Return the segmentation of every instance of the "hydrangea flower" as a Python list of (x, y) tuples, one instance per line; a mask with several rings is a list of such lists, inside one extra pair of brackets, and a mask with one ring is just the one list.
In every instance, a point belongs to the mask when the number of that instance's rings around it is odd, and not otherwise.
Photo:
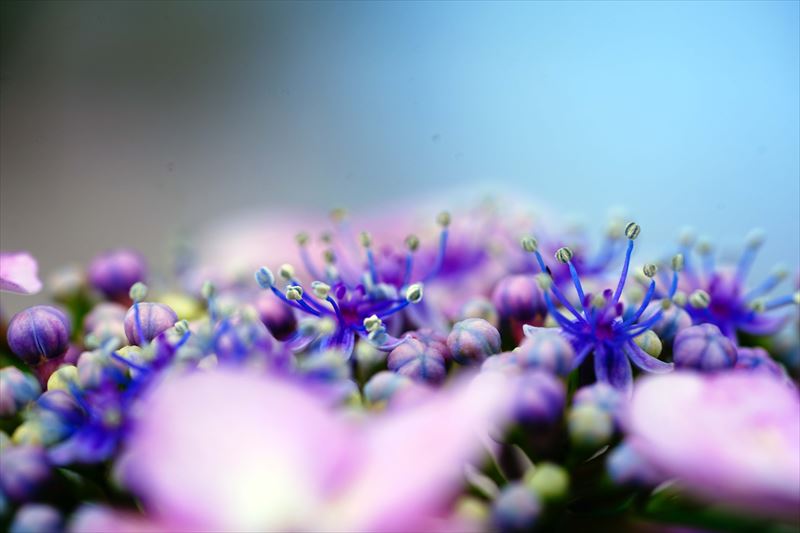
[(772, 298), (766, 296), (786, 278), (788, 272), (783, 268), (777, 268), (756, 287), (748, 287), (747, 276), (764, 241), (763, 234), (755, 230), (748, 238), (745, 249), (735, 266), (716, 264), (711, 243), (701, 241), (696, 248), (701, 265), (694, 263), (697, 256), (692, 253), (694, 238), (688, 233), (681, 238), (681, 252), (685, 259), (685, 274), (682, 278), (682, 288), (688, 293), (700, 295), (700, 302), (693, 302), (691, 298), (686, 308), (695, 323), (712, 323), (736, 343), (738, 331), (753, 335), (771, 335), (779, 331), (789, 320), (789, 316), (769, 312), (786, 306), (800, 304), (800, 292)]
[(761, 373), (729, 372), (711, 375), (688, 372), (677, 372), (673, 375), (653, 377), (643, 380), (637, 387), (630, 405), (628, 420), (629, 442), (637, 452), (667, 478), (675, 478), (685, 490), (705, 500), (723, 504), (731, 508), (796, 520), (800, 501), (800, 399), (796, 387), (788, 387), (772, 377)]
[(23, 294), (34, 294), (39, 292), (43, 286), (38, 276), (38, 264), (35, 258), (27, 252), (23, 251), (16, 252), (0, 252), (0, 291), (5, 291)]
[(136, 429), (118, 466), (122, 481), (143, 499), (146, 517), (135, 517), (129, 514), (94, 511), (82, 514), (72, 526), (76, 531), (147, 528), (177, 530), (309, 530), (388, 531), (429, 529), (441, 525), (458, 490), (465, 462), (476, 458), (482, 446), (479, 437), (491, 423), (501, 423), (508, 405), (503, 378), (496, 374), (479, 376), (474, 382), (462, 382), (419, 405), (389, 412), (367, 422), (337, 417), (306, 390), (286, 382), (232, 370), (219, 370), (170, 378), (144, 399)]
[[(639, 320), (652, 301), (655, 291), (655, 281), (651, 279), (650, 286), (641, 303), (637, 309), (626, 309), (620, 298), (627, 278), (634, 242), (641, 229), (636, 223), (629, 223), (625, 229), (628, 244), (620, 278), (614, 291), (607, 289), (600, 295), (585, 294), (578, 273), (572, 261), (573, 253), (569, 248), (561, 248), (556, 253), (556, 259), (567, 267), (578, 297), (577, 307), (565, 297), (563, 293), (552, 280), (551, 271), (545, 264), (535, 239), (526, 237), (522, 243), (525, 250), (534, 254), (541, 271), (540, 280), (545, 291), (544, 297), (550, 316), (555, 320), (563, 335), (573, 344), (576, 354), (572, 368), (578, 368), (589, 355), (593, 355), (595, 380), (608, 383), (616, 388), (631, 392), (633, 381), (631, 362), (645, 372), (662, 373), (672, 371), (672, 364), (663, 362), (645, 352), (634, 340), (646, 332), (661, 319), (663, 310), (659, 310), (643, 321)], [(674, 264), (673, 281), (667, 297), (672, 299), (677, 287), (680, 258)], [(655, 273), (655, 265), (645, 265), (644, 274), (651, 278)], [(570, 316), (566, 316), (556, 307), (550, 294), (568, 311)]]

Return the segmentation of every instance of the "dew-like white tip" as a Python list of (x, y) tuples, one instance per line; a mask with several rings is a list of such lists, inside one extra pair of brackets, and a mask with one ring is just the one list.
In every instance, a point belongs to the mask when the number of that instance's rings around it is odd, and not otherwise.
[(657, 271), (657, 266), (654, 264), (645, 264), (642, 269), (643, 274), (648, 278), (653, 278), (655, 275)]
[(279, 276), (287, 281), (291, 280), (295, 278), (295, 271), (294, 267), (290, 264), (287, 263), (280, 266), (279, 271)]
[(415, 304), (420, 302), (423, 297), (423, 285), (420, 283), (415, 283), (410, 285), (406, 291), (406, 299), (410, 302)]
[(419, 247), (420, 242), (418, 236), (411, 234), (406, 237), (405, 243), (408, 249), (412, 252), (416, 251)]
[(683, 254), (679, 254), (674, 255), (671, 261), (671, 266), (674, 271), (679, 272), (683, 270), (684, 266), (684, 258)]
[(270, 269), (264, 266), (255, 272), (255, 278), (259, 286), (263, 289), (268, 289), (274, 285), (275, 279), (273, 274)]
[(534, 237), (530, 236), (526, 236), (521, 239), (521, 245), (523, 250), (530, 253), (536, 252), (538, 249), (538, 242)]
[(766, 237), (764, 230), (757, 228), (749, 232), (746, 238), (746, 246), (752, 248), (757, 248), (761, 246), (765, 241)]
[(329, 295), (331, 288), (328, 284), (321, 281), (313, 281), (311, 284), (311, 288), (314, 295), (321, 299), (326, 299)]
[(441, 211), (437, 216), (436, 220), (438, 224), (444, 228), (449, 226), (451, 222), (451, 214), (447, 211)]
[(363, 320), (363, 324), (367, 331), (371, 333), (379, 329), (383, 324), (381, 319), (377, 315), (373, 314)]
[(131, 287), (129, 291), (129, 298), (135, 302), (139, 302), (143, 300), (146, 296), (148, 291), (148, 287), (144, 283), (140, 282), (135, 282)]
[(625, 226), (624, 233), (626, 237), (630, 240), (635, 240), (638, 236), (640, 232), (641, 228), (638, 224), (634, 222), (630, 222)]
[(288, 286), (285, 293), (288, 300), (295, 301), (301, 300), (303, 295), (303, 290), (301, 286), (297, 285)]
[(556, 260), (566, 265), (573, 257), (573, 253), (571, 249), (567, 247), (563, 247), (558, 249), (555, 253)]
[(700, 289), (693, 291), (689, 297), (689, 304), (693, 307), (697, 309), (703, 309), (707, 308), (710, 303), (710, 297), (708, 293), (703, 290)]

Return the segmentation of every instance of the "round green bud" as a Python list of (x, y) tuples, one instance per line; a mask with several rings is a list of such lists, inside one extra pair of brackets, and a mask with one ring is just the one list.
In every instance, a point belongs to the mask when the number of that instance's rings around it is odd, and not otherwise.
[(415, 304), (420, 302), (423, 297), (423, 285), (420, 283), (415, 283), (410, 285), (406, 291), (406, 299), (410, 302)]
[(640, 227), (636, 222), (631, 222), (626, 225), (624, 232), (625, 236), (630, 240), (635, 240), (638, 236), (640, 232)]
[(538, 242), (534, 237), (530, 236), (526, 236), (521, 239), (521, 245), (523, 250), (530, 253), (536, 252), (538, 249)]
[(140, 282), (135, 282), (131, 287), (129, 291), (129, 297), (135, 302), (139, 302), (143, 300), (146, 296), (148, 291), (148, 287), (144, 283)]
[(548, 462), (544, 462), (526, 472), (524, 478), (525, 485), (537, 493), (542, 500), (546, 502), (553, 502), (562, 500), (568, 494), (569, 486), (569, 475), (567, 471), (559, 465)]
[(642, 269), (643, 274), (648, 278), (653, 278), (655, 275), (657, 271), (657, 266), (654, 264), (645, 264)]
[(78, 374), (77, 367), (73, 365), (65, 365), (62, 366), (52, 373), (47, 382), (47, 391), (58, 390), (69, 392), (69, 383), (78, 384)]
[(681, 230), (679, 237), (679, 243), (685, 247), (689, 247), (693, 245), (696, 239), (695, 231), (691, 228), (687, 227)]
[(657, 358), (661, 353), (663, 347), (660, 339), (656, 333), (649, 329), (634, 338), (634, 342), (647, 353), (652, 356)]
[(557, 250), (555, 254), (556, 260), (564, 264), (570, 263), (568, 262), (573, 258), (573, 253), (571, 249), (567, 247), (562, 247)]
[(336, 261), (336, 256), (333, 250), (329, 249), (326, 249), (323, 254), (325, 262), (328, 264), (334, 264)]
[(335, 208), (331, 210), (330, 214), (330, 218), (335, 222), (340, 222), (347, 217), (347, 213), (346, 209), (339, 207), (341, 208)]
[(708, 293), (703, 290), (700, 289), (693, 291), (689, 297), (689, 304), (693, 307), (697, 309), (703, 309), (708, 307), (710, 303), (710, 297)]
[(207, 300), (213, 298), (216, 293), (216, 289), (214, 284), (210, 280), (206, 280), (203, 284), (201, 288), (201, 296)]
[(448, 227), (451, 222), (451, 214), (447, 211), (443, 211), (438, 214), (436, 219), (438, 224), (443, 227)]
[(593, 404), (582, 404), (572, 409), (568, 415), (567, 424), (571, 440), (577, 447), (596, 449), (607, 443), (614, 433), (614, 425), (610, 413)]

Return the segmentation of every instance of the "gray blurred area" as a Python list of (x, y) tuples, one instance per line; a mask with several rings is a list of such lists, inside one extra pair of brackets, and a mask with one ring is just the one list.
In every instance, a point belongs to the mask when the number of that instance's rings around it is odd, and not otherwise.
[[(354, 208), (419, 197), (451, 207), (457, 195), (476, 188), (533, 196), (563, 213), (577, 213), (587, 224), (601, 226), (609, 208), (622, 205), (641, 223), (652, 250), (669, 250), (680, 227), (692, 224), (726, 246), (736, 247), (751, 226), (764, 226), (771, 235), (760, 270), (779, 260), (796, 266), (800, 252), (800, 132), (797, 4), (789, 2), (612, 3), (168, 2), (57, 2), (2, 2), (0, 18), (0, 249), (28, 249), (39, 259), (44, 277), (62, 263), (86, 263), (99, 250), (126, 244), (144, 251), (156, 265), (165, 266), (169, 239), (176, 231), (192, 231), (243, 210)], [(3, 295), (3, 307), (13, 310), (37, 300)]]

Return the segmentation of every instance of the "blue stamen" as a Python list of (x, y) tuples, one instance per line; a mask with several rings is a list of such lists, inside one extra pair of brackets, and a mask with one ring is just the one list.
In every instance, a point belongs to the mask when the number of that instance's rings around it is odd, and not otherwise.
[(119, 354), (115, 351), (111, 351), (109, 355), (114, 359), (128, 366), (133, 369), (143, 373), (149, 372), (149, 369), (132, 362)]
[(446, 247), (448, 236), (448, 228), (443, 226), (440, 236), (438, 252), (434, 265), (429, 273), (423, 278), (423, 282), (427, 282), (439, 273), (443, 264), (446, 251)]
[(567, 262), (567, 263), (573, 283), (577, 292), (580, 304), (583, 309), (585, 315), (587, 320), (590, 320), (588, 312), (584, 303), (585, 297), (583, 289), (579, 278), (576, 270), (571, 260)]
[(133, 303), (134, 311), (135, 325), (137, 332), (138, 338), (140, 343), (145, 343), (144, 338), (143, 329), (140, 318), (139, 305), (139, 301)]
[(766, 303), (764, 309), (766, 311), (772, 310), (783, 306), (797, 303), (798, 294), (788, 294), (774, 299)]
[(619, 300), (626, 280), (632, 252), (633, 251), (634, 243), (633, 239), (629, 239), (627, 247), (626, 254), (620, 279), (618, 283), (617, 287), (613, 295), (611, 303), (616, 304)]
[(640, 306), (634, 314), (634, 315), (627, 319), (623, 322), (623, 326), (627, 326), (637, 321), (650, 303), (654, 293), (656, 284), (654, 280), (651, 280), (648, 290)]

